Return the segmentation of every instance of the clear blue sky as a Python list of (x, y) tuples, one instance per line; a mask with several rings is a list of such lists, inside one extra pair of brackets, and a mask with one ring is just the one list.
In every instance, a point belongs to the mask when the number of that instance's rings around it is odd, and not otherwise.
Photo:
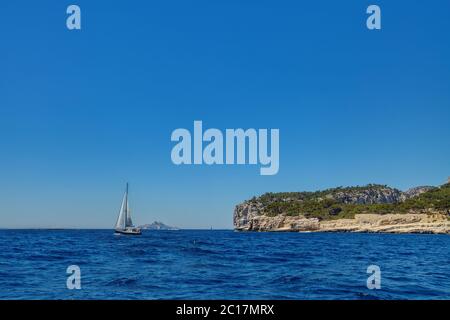
[[(234, 205), (252, 196), (269, 191), (295, 191), (372, 183), (388, 184), (401, 189), (423, 184), (440, 185), (450, 174), (450, 1), (172, 1), (19, 1), (0, 2), (0, 227), (113, 227), (126, 181), (130, 181), (131, 203), (136, 224), (149, 223), (156, 219), (176, 226), (198, 228), (231, 228)], [(192, 127), (194, 120), (203, 120), (204, 127), (227, 128), (280, 128), (280, 170), (277, 176), (260, 176), (258, 166), (174, 166), (170, 158), (172, 129)], [(365, 28), (366, 7), (374, 2), (382, 8), (382, 31), (370, 31)], [(82, 31), (68, 31), (65, 25), (66, 7), (74, 2), (82, 9)]]

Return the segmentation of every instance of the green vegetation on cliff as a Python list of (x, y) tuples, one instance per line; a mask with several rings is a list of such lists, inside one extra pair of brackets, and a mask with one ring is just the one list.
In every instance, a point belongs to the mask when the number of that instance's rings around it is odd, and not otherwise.
[(435, 212), (450, 213), (450, 183), (437, 187), (429, 188), (422, 192), (416, 195), (410, 195), (384, 185), (372, 185), (342, 188), (344, 187), (340, 187), (321, 191), (309, 192), (266, 193), (258, 198), (254, 198), (249, 202), (259, 203), (264, 214), (270, 216), (275, 216), (279, 214), (291, 215), (292, 216), (301, 214), (307, 217), (316, 217), (322, 220), (338, 219), (345, 218), (353, 218), (355, 214), (370, 213), (381, 214), (396, 213), (419, 212)]
[(450, 182), (439, 187), (432, 189), (417, 196), (395, 205), (394, 208), (403, 212), (410, 210), (425, 210), (430, 209), (438, 211), (443, 211), (450, 214)]

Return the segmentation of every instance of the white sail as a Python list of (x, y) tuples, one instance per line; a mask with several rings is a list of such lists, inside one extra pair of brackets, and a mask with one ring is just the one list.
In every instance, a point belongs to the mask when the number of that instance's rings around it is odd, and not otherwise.
[(133, 224), (131, 218), (131, 212), (129, 207), (128, 198), (127, 196), (126, 207), (126, 213), (125, 226), (128, 227), (133, 227)]
[(120, 230), (125, 229), (127, 220), (128, 198), (128, 190), (126, 190), (122, 202), (115, 228)]

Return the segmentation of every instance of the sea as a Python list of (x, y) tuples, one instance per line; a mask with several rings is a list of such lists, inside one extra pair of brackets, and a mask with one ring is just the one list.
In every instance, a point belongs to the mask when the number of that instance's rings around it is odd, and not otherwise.
[[(450, 235), (326, 233), (278, 233), (236, 232), (229, 230), (144, 231), (143, 236), (115, 236), (112, 230), (0, 230), (0, 299), (211, 299), (300, 299), (304, 300), (331, 299), (450, 299)], [(73, 288), (73, 273), (69, 266), (75, 266), (79, 272), (79, 289)], [(375, 274), (379, 282), (374, 289)]]

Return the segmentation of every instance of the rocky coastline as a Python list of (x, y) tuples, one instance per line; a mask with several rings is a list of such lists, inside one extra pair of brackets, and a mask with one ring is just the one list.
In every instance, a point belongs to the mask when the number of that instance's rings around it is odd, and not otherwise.
[(284, 193), (268, 193), (257, 198), (255, 197), (240, 204), (235, 207), (233, 218), (235, 231), (311, 232), (355, 232), (378, 233), (411, 233), (450, 234), (450, 183), (439, 187), (416, 187), (404, 192), (390, 187), (377, 185), (369, 185), (362, 187), (337, 188), (314, 192)]

